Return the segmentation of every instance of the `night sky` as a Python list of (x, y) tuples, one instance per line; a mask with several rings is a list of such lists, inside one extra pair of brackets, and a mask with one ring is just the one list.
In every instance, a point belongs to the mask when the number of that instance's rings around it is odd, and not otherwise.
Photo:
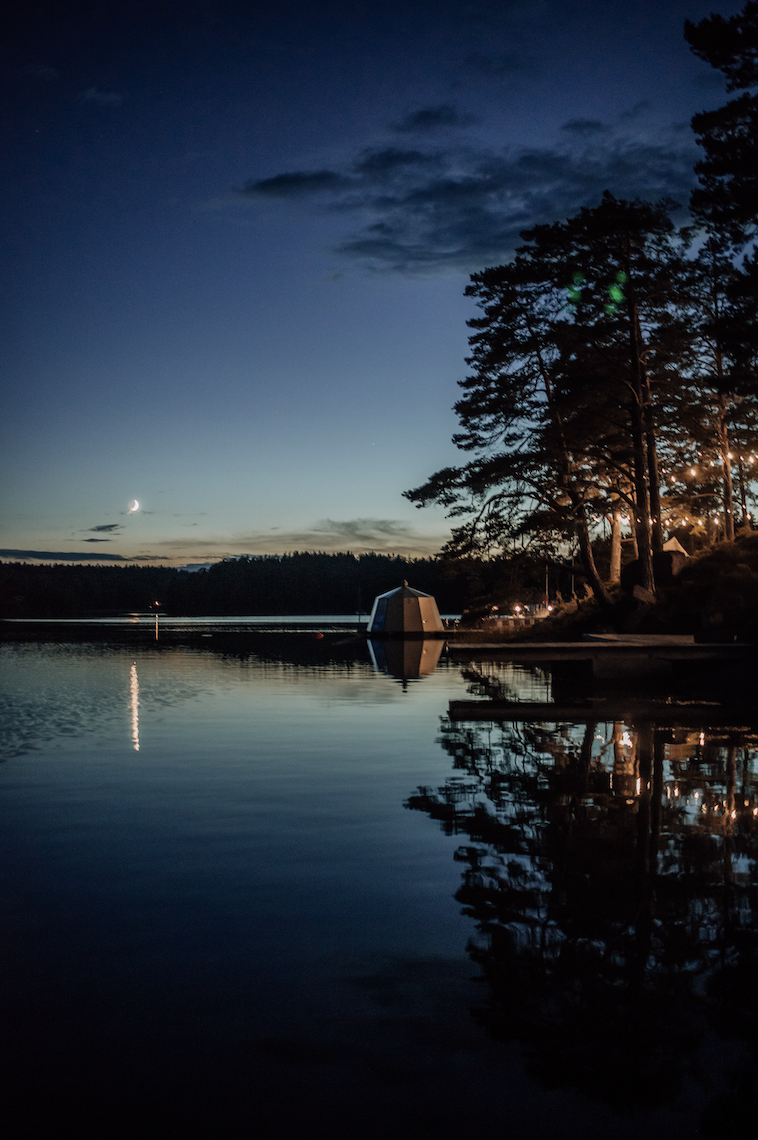
[(688, 123), (692, 113), (724, 102), (722, 76), (692, 56), (682, 35), (683, 21), (743, 7), (690, 0), (636, 0), (631, 4), (539, 0), (307, 2), (38, 3), (28, 0), (3, 31), (4, 213), (2, 483), (0, 557), (201, 564), (226, 556), (295, 550), (382, 550), (415, 555), (436, 552), (449, 531), (442, 510), (417, 511), (401, 494), (460, 456), (450, 441), (473, 304), (462, 296), (470, 272), (507, 259), (522, 229), (596, 203), (605, 188), (620, 196), (688, 198), (697, 151)]

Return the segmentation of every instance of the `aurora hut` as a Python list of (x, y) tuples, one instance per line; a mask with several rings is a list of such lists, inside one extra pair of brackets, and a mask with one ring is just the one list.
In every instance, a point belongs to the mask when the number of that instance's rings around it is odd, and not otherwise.
[(404, 581), (402, 586), (376, 597), (370, 617), (367, 630), (369, 637), (396, 636), (433, 636), (444, 633), (444, 629), (434, 597), (412, 588)]

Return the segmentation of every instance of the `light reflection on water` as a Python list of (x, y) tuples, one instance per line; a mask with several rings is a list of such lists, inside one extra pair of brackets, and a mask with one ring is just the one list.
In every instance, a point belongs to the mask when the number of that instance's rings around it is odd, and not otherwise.
[(449, 702), (467, 696), (548, 699), (549, 677), (510, 665), (476, 663), (460, 670), (443, 655), (432, 673), (423, 673), (423, 652), (373, 662), (365, 643), (280, 638), (233, 650), (52, 644), (0, 647), (8, 762), (0, 771), (4, 823), (0, 867), (4, 890), (6, 1068), (26, 1102), (96, 1121), (119, 1105), (124, 1121), (142, 1125), (163, 1117), (185, 1133), (203, 1119), (202, 1135), (293, 1135), (329, 1120), (333, 1135), (440, 1137), (524, 1131), (531, 1137), (707, 1135), (711, 1118), (729, 1119), (729, 1087), (750, 1099), (756, 920), (756, 740), (749, 730), (659, 729), (644, 723), (550, 725), (453, 722), (446, 715)]
[(129, 704), (131, 719), (131, 735), (133, 746), (135, 751), (139, 751), (139, 682), (136, 662), (133, 662), (130, 668), (130, 695)]

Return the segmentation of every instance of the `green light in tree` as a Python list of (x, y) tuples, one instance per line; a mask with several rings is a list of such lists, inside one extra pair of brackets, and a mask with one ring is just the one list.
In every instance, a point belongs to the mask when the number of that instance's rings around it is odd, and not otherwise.
[(608, 291), (609, 302), (604, 307), (605, 313), (610, 316), (616, 314), (618, 304), (624, 300), (624, 293), (622, 287), (629, 279), (627, 274), (622, 269), (616, 273), (615, 282), (609, 286)]
[(581, 287), (585, 280), (584, 274), (579, 271), (573, 273), (572, 284), (568, 286), (566, 290), (569, 302), (572, 305), (578, 304), (581, 298)]

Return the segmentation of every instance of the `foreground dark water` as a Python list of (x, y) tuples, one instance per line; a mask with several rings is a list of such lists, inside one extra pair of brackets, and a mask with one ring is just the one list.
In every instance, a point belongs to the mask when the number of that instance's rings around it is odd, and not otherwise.
[(443, 656), (433, 672), (403, 687), (359, 641), (282, 634), (225, 647), (48, 642), (1, 646), (4, 765), (0, 769), (4, 1105), (20, 1121), (17, 1137), (79, 1128), (96, 1135), (286, 1136), (299, 1134), (422, 1137), (722, 1136), (755, 1110), (758, 977), (756, 725), (713, 728), (683, 720), (559, 724), (451, 722), (448, 701), (498, 690), (535, 701), (549, 695), (548, 678), (504, 665), (457, 667)]

